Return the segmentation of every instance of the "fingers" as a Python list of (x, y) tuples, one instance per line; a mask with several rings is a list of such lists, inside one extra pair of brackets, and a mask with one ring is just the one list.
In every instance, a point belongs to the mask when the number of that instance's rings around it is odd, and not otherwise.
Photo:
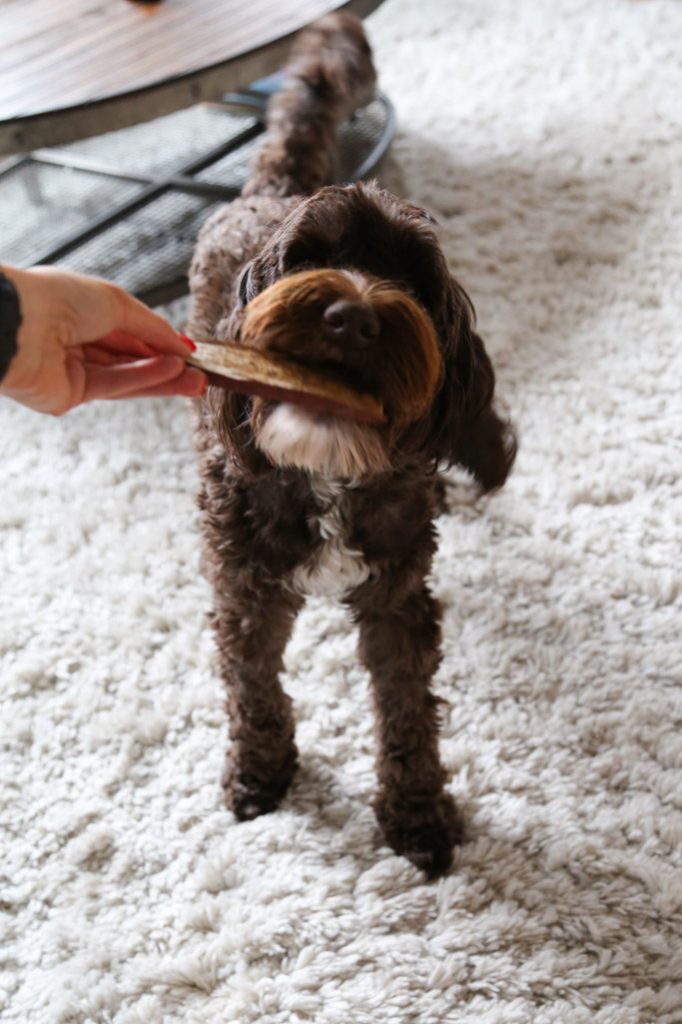
[[(84, 344), (79, 347), (85, 362), (108, 366), (131, 362), (137, 359), (142, 359), (160, 355), (152, 346), (123, 331), (114, 331), (97, 341)], [(185, 348), (182, 354), (186, 357), (189, 353), (189, 349)]]
[(135, 358), (149, 358), (156, 354), (150, 349), (145, 352), (130, 354), (105, 347), (98, 344), (88, 344), (80, 347), (81, 353), (80, 357), (84, 363), (105, 366), (111, 366), (133, 362)]
[(114, 334), (126, 333), (150, 345), (155, 351), (187, 357), (188, 347), (181, 339), (174, 329), (160, 316), (134, 297), (118, 288), (114, 288), (115, 301), (118, 307), (118, 315), (116, 319)]
[(185, 360), (177, 356), (155, 356), (150, 358), (112, 365), (86, 364), (86, 381), (82, 401), (136, 397), (152, 394), (173, 394), (197, 396), (204, 393), (207, 377), (200, 371), (186, 367)]
[[(83, 345), (83, 349), (89, 359), (94, 353), (96, 359), (98, 354), (103, 352), (129, 358), (135, 357), (144, 358), (159, 354), (152, 346), (131, 334), (124, 331), (115, 330), (96, 341), (90, 342)], [(190, 350), (185, 347), (181, 354), (186, 357)]]

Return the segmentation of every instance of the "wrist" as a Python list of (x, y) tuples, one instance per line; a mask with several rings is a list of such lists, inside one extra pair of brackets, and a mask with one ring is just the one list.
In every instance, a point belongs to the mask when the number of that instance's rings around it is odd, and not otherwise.
[(21, 307), (18, 291), (12, 276), (0, 265), (0, 382), (5, 378), (18, 352), (18, 335), (22, 320)]
[(54, 273), (51, 269), (46, 273), (40, 268), (22, 269), (11, 267), (1, 267), (2, 271), (13, 287), (17, 295), (21, 319), (16, 336), (16, 350), (5, 375), (0, 381), (0, 391), (13, 397), (31, 392), (40, 378), (46, 364), (52, 361), (53, 354), (67, 343), (73, 330), (72, 317), (60, 301), (59, 292), (52, 287), (51, 277)]

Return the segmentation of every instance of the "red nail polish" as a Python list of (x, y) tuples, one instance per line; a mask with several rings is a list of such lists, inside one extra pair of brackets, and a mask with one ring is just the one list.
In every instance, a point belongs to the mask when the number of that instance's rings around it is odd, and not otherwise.
[(192, 351), (196, 351), (196, 344), (188, 337), (182, 333), (178, 332), (179, 336), (185, 344), (186, 344), (190, 347)]

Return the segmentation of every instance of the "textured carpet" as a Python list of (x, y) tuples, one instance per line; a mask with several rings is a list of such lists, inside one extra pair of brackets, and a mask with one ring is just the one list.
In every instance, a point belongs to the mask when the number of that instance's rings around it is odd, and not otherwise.
[(182, 400), (92, 406), (50, 421), (0, 400), (1, 729), (0, 1016), (3, 1022), (154, 1024), (363, 1024), (448, 1021), (464, 1024), (671, 1024), (682, 1021), (682, 768), (680, 638), (681, 437), (680, 270), (682, 140), (679, 117), (682, 5), (671, 0), (440, 1), (427, 4), (390, 0), (369, 22), (384, 87), (396, 102), (400, 123), (391, 177), (438, 218), (448, 256), (473, 297), (523, 443), (514, 477), (500, 496), (479, 500), (464, 479), (453, 476), (432, 585), (445, 605), (445, 655), (436, 688), (448, 701), (441, 750), (469, 828), (450, 876), (433, 885), (383, 845), (371, 809), (374, 751), (367, 680), (354, 661), (355, 637), (338, 606), (317, 600), (305, 610), (287, 654), (287, 688), (296, 701), (302, 768), (285, 806), (273, 815), (239, 826), (222, 807), (218, 783), (227, 731), (206, 614), (210, 593), (199, 575), (194, 466)]

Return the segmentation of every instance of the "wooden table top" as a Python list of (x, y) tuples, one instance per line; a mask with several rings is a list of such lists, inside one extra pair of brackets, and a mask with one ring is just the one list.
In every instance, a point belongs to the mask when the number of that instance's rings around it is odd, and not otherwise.
[(364, 17), (382, 0), (234, 0), (163, 0), (139, 4), (126, 0), (0, 0), (0, 153), (19, 152), (39, 146), (52, 145), (145, 120), (246, 85), (255, 78), (274, 71), (286, 57), (290, 35), (328, 11), (344, 7)]

